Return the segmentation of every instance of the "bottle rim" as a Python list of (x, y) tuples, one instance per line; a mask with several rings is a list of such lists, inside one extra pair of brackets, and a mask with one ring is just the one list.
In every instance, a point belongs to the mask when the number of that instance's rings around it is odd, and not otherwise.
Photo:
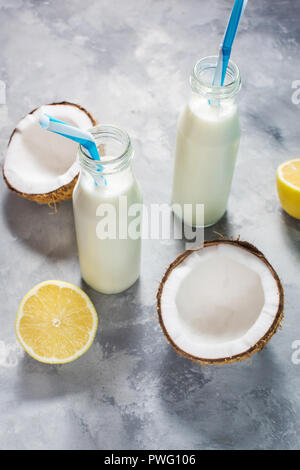
[[(99, 175), (99, 164), (102, 168), (102, 174), (104, 175), (115, 173), (124, 169), (128, 166), (134, 154), (128, 133), (120, 128), (113, 125), (105, 125), (99, 124), (87, 130), (94, 136), (100, 155), (100, 162), (91, 158), (87, 150), (80, 144), (79, 146), (78, 152), (80, 165), (90, 173)], [(121, 145), (120, 146), (119, 150), (114, 153), (116, 154), (105, 157), (105, 153), (101, 156), (101, 147), (105, 149), (105, 145), (109, 142), (114, 142)]]
[(221, 86), (214, 86), (203, 78), (206, 71), (211, 71), (211, 77), (212, 77), (217, 66), (218, 58), (217, 56), (209, 56), (201, 59), (196, 63), (191, 73), (190, 82), (192, 90), (210, 99), (226, 99), (233, 98), (239, 91), (241, 87), (241, 80), (239, 68), (233, 61), (229, 60), (228, 66), (226, 72), (225, 85)]

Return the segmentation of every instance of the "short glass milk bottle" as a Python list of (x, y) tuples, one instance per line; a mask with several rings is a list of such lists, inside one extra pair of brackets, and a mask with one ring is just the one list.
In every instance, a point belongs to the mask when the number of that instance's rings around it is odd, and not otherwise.
[(109, 294), (122, 292), (131, 286), (139, 278), (140, 268), (141, 241), (142, 199), (141, 189), (133, 173), (131, 164), (133, 155), (133, 151), (130, 138), (126, 132), (113, 126), (99, 125), (89, 130), (94, 136), (99, 152), (101, 162), (91, 159), (87, 151), (79, 145), (78, 156), (81, 168), (79, 178), (73, 193), (73, 205), (81, 274), (86, 283), (99, 292)]
[[(241, 86), (241, 81), (238, 67), (231, 61), (229, 62), (223, 87), (212, 85), (218, 57), (213, 56), (204, 58), (197, 62), (190, 77), (190, 82), (193, 93), (190, 100), (179, 117), (177, 131), (175, 164), (172, 195), (173, 210), (177, 216), (183, 219), (184, 223), (192, 226), (203, 225), (197, 223), (196, 212), (197, 203), (204, 205), (204, 226), (212, 226), (225, 214), (241, 135), (236, 98)], [(184, 204), (190, 205), (191, 211), (184, 210)]]

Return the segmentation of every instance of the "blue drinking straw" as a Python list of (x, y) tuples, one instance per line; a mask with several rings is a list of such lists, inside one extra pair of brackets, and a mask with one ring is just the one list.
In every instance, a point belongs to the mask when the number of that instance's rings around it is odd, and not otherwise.
[[(93, 136), (90, 132), (80, 129), (71, 125), (67, 123), (56, 119), (47, 114), (44, 114), (40, 117), (39, 122), (41, 127), (47, 130), (65, 137), (81, 144), (88, 152), (90, 156), (93, 160), (100, 161), (100, 157), (95, 140)], [(103, 167), (100, 163), (96, 165), (98, 167), (96, 171), (100, 173), (103, 171)], [(103, 175), (99, 175), (99, 179), (106, 185), (107, 181)], [(96, 186), (98, 186), (98, 183), (94, 177)]]
[(246, 7), (247, 0), (235, 0), (231, 14), (224, 37), (223, 42), (220, 47), (218, 60), (213, 81), (213, 86), (223, 86), (226, 74), (227, 67), (229, 62), (233, 42), (235, 38), (239, 23), (242, 16)]
[(39, 120), (41, 127), (47, 130), (52, 132), (63, 136), (77, 142), (87, 149), (92, 159), (100, 161), (100, 159), (98, 151), (95, 140), (92, 134), (87, 131), (80, 129), (62, 121), (56, 119), (47, 114), (43, 114)]

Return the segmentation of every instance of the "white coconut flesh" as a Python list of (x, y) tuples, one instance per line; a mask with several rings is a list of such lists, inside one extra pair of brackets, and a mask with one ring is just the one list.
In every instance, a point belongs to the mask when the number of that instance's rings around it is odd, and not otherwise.
[(194, 252), (172, 270), (165, 282), (161, 296), (161, 318), (168, 336), (177, 348), (189, 355), (210, 360), (214, 360), (239, 355), (253, 347), (265, 334), (273, 323), (278, 311), (280, 299), (280, 295), (277, 283), (269, 268), (261, 259), (250, 252), (237, 246), (228, 244), (221, 244), (206, 247)]
[(20, 193), (33, 194), (42, 194), (51, 192), (68, 184), (75, 178), (79, 171), (79, 165), (76, 159), (78, 144), (64, 137), (42, 129), (39, 124), (39, 118), (42, 113), (46, 113), (58, 119), (83, 129), (87, 129), (93, 126), (91, 119), (85, 111), (74, 105), (68, 104), (44, 105), (28, 115), (19, 122), (13, 134), (9, 144), (4, 165), (4, 174), (10, 185)]

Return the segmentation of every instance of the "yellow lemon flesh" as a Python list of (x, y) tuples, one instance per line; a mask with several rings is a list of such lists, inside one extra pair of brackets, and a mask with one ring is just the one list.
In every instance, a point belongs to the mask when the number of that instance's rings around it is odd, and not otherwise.
[(277, 170), (277, 189), (280, 201), (284, 209), (288, 214), (297, 219), (300, 219), (300, 159), (295, 159), (284, 162), (280, 165)]
[(88, 296), (79, 288), (66, 282), (50, 280), (40, 283), (28, 292), (20, 304), (16, 319), (16, 334), (20, 343), (27, 353), (40, 362), (55, 364), (71, 362), (87, 351), (93, 342), (98, 327), (98, 318), (94, 307)]

